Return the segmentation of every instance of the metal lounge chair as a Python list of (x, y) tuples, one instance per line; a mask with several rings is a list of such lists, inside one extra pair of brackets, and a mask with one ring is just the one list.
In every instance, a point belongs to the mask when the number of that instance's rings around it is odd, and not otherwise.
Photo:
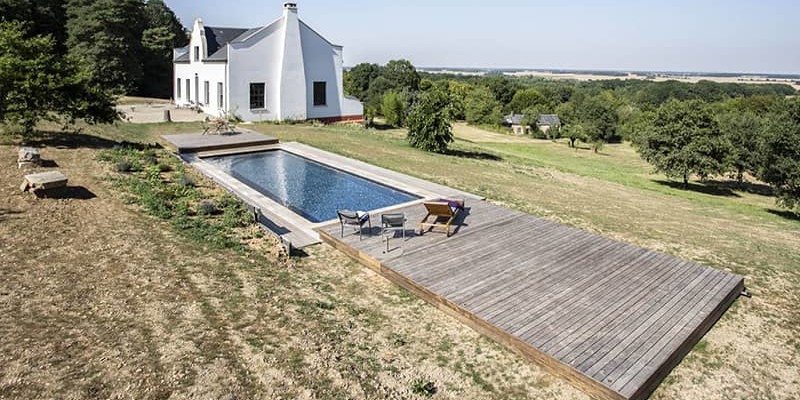
[(389, 253), (389, 239), (395, 235), (397, 231), (401, 232), (404, 243), (405, 241), (405, 226), (406, 218), (404, 213), (396, 213), (392, 214), (381, 214), (381, 225), (383, 238), (386, 243), (386, 249), (384, 253)]
[(464, 200), (459, 200), (442, 199), (435, 201), (422, 203), (428, 212), (419, 224), (420, 235), (424, 234), (426, 227), (430, 232), (435, 228), (444, 228), (448, 237), (451, 235), (450, 228), (459, 212), (464, 211)]
[(346, 210), (339, 210), (337, 213), (341, 227), (341, 236), (344, 237), (344, 228), (346, 225), (354, 228), (354, 230), (358, 230), (360, 241), (362, 238), (363, 225), (368, 224), (371, 232), (371, 223), (369, 214), (365, 212), (361, 212)]

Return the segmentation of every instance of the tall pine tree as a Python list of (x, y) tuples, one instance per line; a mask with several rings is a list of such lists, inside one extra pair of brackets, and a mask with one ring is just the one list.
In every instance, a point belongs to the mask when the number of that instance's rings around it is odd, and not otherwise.
[(172, 49), (188, 45), (188, 38), (180, 22), (171, 9), (161, 0), (149, 0), (144, 7), (147, 26), (142, 35), (142, 42), (144, 54), (143, 68), (144, 78), (139, 87), (139, 91), (142, 95), (154, 97), (169, 97), (171, 93), (172, 69)]
[(0, 21), (14, 21), (26, 23), (26, 35), (31, 36), (51, 36), (54, 45), (53, 50), (60, 54), (64, 54), (66, 50), (65, 42), (66, 40), (66, 29), (65, 25), (66, 15), (65, 0), (0, 0)]
[(121, 94), (136, 92), (143, 78), (142, 60), (145, 54), (142, 44), (142, 34), (146, 26), (144, 15), (144, 3), (140, 0), (69, 0), (67, 6), (67, 44), (70, 56), (80, 63), (86, 66), (94, 81), (103, 87)]

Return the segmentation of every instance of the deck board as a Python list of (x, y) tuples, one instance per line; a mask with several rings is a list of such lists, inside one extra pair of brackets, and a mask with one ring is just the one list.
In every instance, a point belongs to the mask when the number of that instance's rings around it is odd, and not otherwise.
[(181, 154), (186, 153), (193, 153), (234, 149), (241, 149), (249, 147), (274, 145), (278, 143), (279, 139), (243, 128), (237, 128), (235, 132), (220, 134), (209, 134), (195, 133), (164, 135), (161, 138), (167, 146)]
[[(341, 238), (337, 223), (317, 228), (323, 239), (479, 331), (513, 348), (597, 398), (612, 399), (640, 399), (646, 397), (725, 311), (743, 287), (743, 278), (663, 254), (605, 238), (476, 199), (468, 199), (466, 213), (458, 221), (460, 226), (450, 238), (439, 232), (414, 233), (425, 209), (418, 204), (401, 208), (407, 217), (407, 240), (390, 239), (391, 251), (385, 254), (385, 244), (376, 229), (362, 240), (350, 233)], [(379, 226), (379, 215), (373, 215), (372, 226)]]

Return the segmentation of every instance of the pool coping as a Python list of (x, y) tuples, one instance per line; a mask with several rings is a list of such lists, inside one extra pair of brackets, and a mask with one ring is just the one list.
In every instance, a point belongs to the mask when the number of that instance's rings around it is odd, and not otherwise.
[(358, 176), (389, 187), (400, 190), (419, 197), (418, 199), (375, 210), (366, 210), (374, 215), (392, 211), (436, 198), (461, 198), (485, 201), (484, 197), (427, 181), (404, 174), (295, 142), (288, 142), (259, 146), (254, 146), (189, 153), (177, 154), (182, 160), (229, 191), (247, 204), (254, 212), (256, 219), (276, 235), (291, 248), (299, 249), (321, 243), (317, 228), (335, 223), (335, 219), (315, 223), (310, 221), (221, 170), (203, 159), (208, 157), (241, 154), (266, 151), (282, 150), (338, 170)]

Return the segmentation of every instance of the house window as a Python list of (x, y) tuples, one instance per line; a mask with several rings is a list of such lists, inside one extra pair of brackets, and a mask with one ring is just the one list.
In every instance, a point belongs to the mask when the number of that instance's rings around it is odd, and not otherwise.
[(265, 83), (250, 83), (250, 109), (262, 109), (266, 108), (265, 103), (266, 98)]
[(313, 82), (313, 106), (323, 106), (327, 104), (326, 97), (326, 82)]
[(195, 93), (195, 104), (200, 104), (200, 91), (199, 78), (196, 73), (195, 76), (195, 83), (194, 87)]
[(218, 103), (218, 108), (220, 109), (224, 109), (224, 95), (223, 90), (224, 88), (223, 83), (219, 82), (217, 85)]
[(182, 94), (181, 85), (182, 82), (180, 78), (177, 79), (176, 94), (176, 99), (177, 99), (181, 98)]
[(209, 106), (210, 102), (210, 85), (209, 81), (204, 81), (204, 104)]
[(187, 102), (191, 102), (191, 92), (190, 79), (186, 79), (185, 81), (186, 85), (186, 98)]
[(199, 46), (195, 46), (194, 49), (194, 61), (200, 61), (200, 48)]

